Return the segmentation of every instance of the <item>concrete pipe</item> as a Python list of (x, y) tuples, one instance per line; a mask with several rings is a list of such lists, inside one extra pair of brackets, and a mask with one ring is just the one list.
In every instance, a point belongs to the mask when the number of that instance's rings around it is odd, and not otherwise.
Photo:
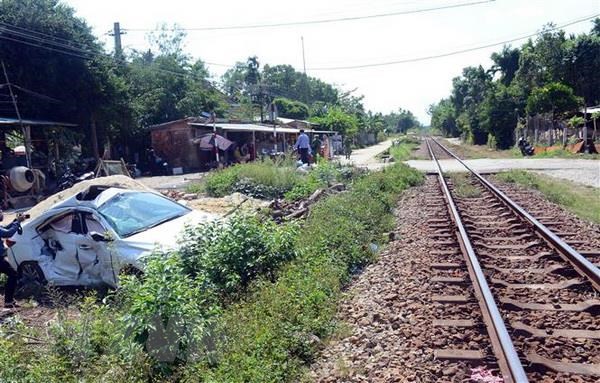
[(19, 192), (23, 192), (27, 191), (32, 187), (35, 180), (35, 176), (32, 170), (24, 166), (20, 166), (14, 167), (10, 170), (9, 176), (11, 187), (15, 190)]

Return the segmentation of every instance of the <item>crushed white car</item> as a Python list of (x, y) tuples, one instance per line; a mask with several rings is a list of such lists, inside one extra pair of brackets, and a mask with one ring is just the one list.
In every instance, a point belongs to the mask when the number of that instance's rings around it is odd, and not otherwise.
[(218, 216), (190, 209), (161, 195), (147, 191), (132, 190), (106, 186), (93, 186), (54, 205), (43, 213), (24, 223), (22, 234), (16, 234), (6, 241), (8, 248), (8, 260), (18, 272), (20, 283), (34, 282), (42, 284), (47, 282), (57, 286), (117, 286), (120, 272), (124, 270), (143, 271), (143, 258), (159, 248), (165, 250), (176, 249), (179, 236), (186, 226), (204, 223), (218, 218)]

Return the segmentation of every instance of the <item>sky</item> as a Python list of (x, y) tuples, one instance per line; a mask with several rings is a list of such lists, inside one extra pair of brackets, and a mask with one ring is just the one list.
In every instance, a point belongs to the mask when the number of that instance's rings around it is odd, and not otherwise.
[[(300, 1), (272, 0), (237, 1), (231, 0), (208, 1), (160, 0), (62, 0), (75, 9), (77, 17), (84, 18), (109, 51), (113, 49), (113, 38), (107, 33), (117, 21), (126, 32), (121, 38), (124, 49), (148, 50), (147, 32), (164, 23), (186, 29), (298, 22), (400, 13), (381, 17), (334, 22), (248, 29), (188, 30), (184, 50), (193, 57), (209, 63), (208, 68), (216, 81), (232, 65), (251, 56), (257, 56), (261, 65), (290, 64), (298, 71), (303, 71), (302, 42), (303, 37), (307, 74), (333, 84), (344, 90), (356, 90), (354, 95), (364, 95), (364, 107), (375, 112), (388, 113), (402, 108), (412, 111), (422, 123), (429, 124), (428, 106), (449, 95), (453, 78), (460, 75), (463, 67), (482, 65), (487, 68), (491, 65), (490, 54), (501, 49), (501, 45), (428, 60), (362, 68), (338, 69), (340, 67), (399, 61), (432, 56), (488, 45), (536, 33), (548, 22), (560, 25), (600, 13), (600, 0), (304, 0)], [(592, 25), (589, 20), (563, 28), (568, 33), (576, 34), (590, 31)], [(527, 40), (512, 42), (517, 47)]]

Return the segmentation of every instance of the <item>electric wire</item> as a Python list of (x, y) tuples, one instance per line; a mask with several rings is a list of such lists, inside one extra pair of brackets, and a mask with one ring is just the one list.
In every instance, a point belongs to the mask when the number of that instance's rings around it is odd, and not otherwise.
[[(536, 32), (534, 33), (509, 39), (480, 46), (453, 51), (435, 55), (429, 55), (420, 57), (397, 60), (375, 63), (355, 65), (324, 67), (317, 67), (307, 68), (307, 70), (316, 71), (346, 70), (351, 69), (359, 69), (409, 63), (430, 60), (461, 54), (507, 44), (537, 36), (542, 32)], [(552, 31), (576, 24), (593, 19), (600, 16), (600, 14), (595, 14), (593, 15), (544, 30), (544, 32), (548, 31)]]
[[(536, 36), (543, 32), (552, 31), (593, 19), (600, 16), (600, 14), (594, 14), (543, 30), (542, 32), (537, 32), (508, 39), (501, 41), (464, 49), (456, 50), (440, 54), (423, 56), (419, 57), (388, 61), (365, 64), (340, 66), (310, 67), (306, 70), (317, 71), (324, 71), (358, 69), (386, 66), (407, 63), (423, 61), (452, 56), (469, 52), (507, 44)], [(111, 59), (119, 63), (130, 64), (131, 62), (100, 52), (95, 52), (67, 46), (63, 45), (62, 49), (41, 45), (51, 41), (35, 36), (27, 36), (25, 32), (18, 32), (18, 37), (27, 38), (34, 38), (34, 42), (6, 36), (0, 34), (0, 39), (3, 39), (57, 52), (86, 60), (91, 60), (97, 57), (103, 57)], [(165, 73), (182, 76), (193, 76), (189, 73), (177, 72), (159, 68), (151, 68), (154, 70)], [(210, 62), (203, 62), (207, 65), (211, 65), (232, 68), (236, 65), (232, 65)], [(15, 32), (4, 28), (0, 27), (0, 31)], [(72, 52), (65, 49), (74, 49)]]
[(23, 27), (13, 24), (11, 24), (5, 21), (0, 21), (0, 26), (4, 25), (4, 26), (19, 30), (44, 37), (50, 38), (55, 40), (62, 41), (65, 43), (73, 44), (82, 48), (90, 48), (88, 44), (74, 41), (54, 35), (49, 34), (32, 29)]
[[(256, 24), (206, 27), (177, 28), (177, 30), (192, 31), (207, 31), (224, 30), (247, 29), (272, 28), (292, 26), (317, 24), (321, 24), (343, 22), (371, 19), (395, 16), (422, 13), (441, 10), (464, 7), (494, 2), (496, 0), (484, 0), (480, 1), (455, 4), (435, 7), (412, 10), (381, 13), (368, 15), (312, 20), (299, 21)], [(138, 32), (147, 32), (153, 30), (145, 28), (126, 28), (125, 31)]]

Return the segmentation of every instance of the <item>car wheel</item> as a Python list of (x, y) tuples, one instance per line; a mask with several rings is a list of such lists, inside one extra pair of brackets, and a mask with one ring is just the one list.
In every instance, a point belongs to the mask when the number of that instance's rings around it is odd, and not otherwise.
[(29, 261), (20, 264), (18, 268), (18, 276), (17, 289), (15, 293), (17, 297), (21, 298), (30, 297), (32, 296), (37, 298), (41, 295), (47, 282), (43, 272), (37, 262)]

